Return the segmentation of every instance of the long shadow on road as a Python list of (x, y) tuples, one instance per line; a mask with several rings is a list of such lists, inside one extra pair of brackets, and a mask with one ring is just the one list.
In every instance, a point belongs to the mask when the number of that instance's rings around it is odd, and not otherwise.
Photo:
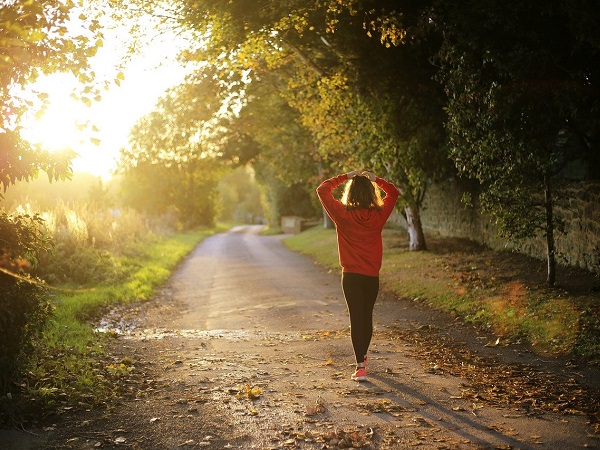
[(416, 404), (420, 404), (419, 415), (423, 418), (422, 425), (433, 427), (442, 428), (463, 439), (465, 443), (470, 442), (474, 443), (485, 448), (508, 448), (533, 449), (534, 447), (494, 429), (476, 417), (471, 419), (469, 414), (478, 414), (467, 411), (464, 407), (446, 407), (441, 404), (439, 399), (432, 398), (422, 391), (414, 389), (386, 375), (374, 374), (369, 377), (375, 380), (375, 384), (387, 390), (391, 390), (396, 393), (387, 395), (386, 398), (394, 402), (401, 408), (407, 409), (412, 407)]

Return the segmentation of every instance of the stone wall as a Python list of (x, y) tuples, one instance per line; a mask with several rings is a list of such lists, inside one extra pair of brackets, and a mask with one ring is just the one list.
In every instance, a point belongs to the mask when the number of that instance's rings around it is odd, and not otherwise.
[[(558, 263), (580, 267), (600, 274), (600, 182), (596, 181), (589, 182), (570, 182), (561, 188), (566, 195), (561, 205), (556, 205), (556, 214), (564, 216), (566, 228), (564, 234), (557, 233), (555, 242)], [(462, 202), (463, 192), (474, 191), (477, 187), (455, 180), (430, 186), (422, 213), (422, 223), (426, 234), (470, 239), (496, 249), (516, 248), (514, 245), (499, 237), (490, 218), (479, 214), (476, 207), (465, 207)], [(521, 252), (540, 259), (546, 259), (546, 245), (544, 236), (524, 242), (517, 248)], [(407, 226), (398, 214), (395, 219), (400, 225)]]
[(600, 182), (582, 182), (565, 187), (564, 191), (567, 195), (565, 206), (557, 209), (563, 214), (566, 224), (566, 234), (558, 235), (556, 241), (558, 257), (564, 260), (566, 264), (582, 267), (600, 274)]

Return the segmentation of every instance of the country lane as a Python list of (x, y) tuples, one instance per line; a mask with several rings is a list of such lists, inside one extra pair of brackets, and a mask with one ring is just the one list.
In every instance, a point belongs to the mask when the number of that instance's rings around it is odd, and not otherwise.
[(375, 309), (375, 332), (370, 352), (368, 382), (352, 382), (353, 360), (346, 307), (341, 292), (338, 271), (328, 272), (307, 257), (287, 250), (280, 236), (262, 236), (258, 226), (241, 226), (206, 239), (189, 256), (152, 300), (141, 304), (119, 320), (131, 323), (127, 331), (114, 340), (110, 350), (116, 364), (126, 359), (134, 363), (130, 374), (123, 381), (121, 398), (105, 410), (88, 410), (64, 416), (36, 445), (18, 448), (55, 449), (125, 448), (154, 450), (188, 448), (229, 449), (325, 449), (351, 448), (392, 449), (549, 449), (592, 448), (598, 444), (583, 415), (569, 415), (523, 408), (520, 404), (499, 406), (464, 394), (470, 388), (469, 381), (425, 365), (427, 350), (415, 340), (404, 339), (401, 330), (417, 331), (435, 325), (449, 336), (458, 328), (449, 318), (409, 301), (381, 294)]

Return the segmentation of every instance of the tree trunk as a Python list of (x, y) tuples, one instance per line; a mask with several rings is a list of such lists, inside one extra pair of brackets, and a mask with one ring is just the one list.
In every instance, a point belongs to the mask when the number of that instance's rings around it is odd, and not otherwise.
[(554, 287), (555, 283), (556, 271), (555, 248), (554, 233), (553, 202), (549, 175), (544, 175), (545, 198), (546, 220), (546, 233), (547, 255), (547, 283), (548, 287)]
[(405, 206), (405, 217), (408, 225), (409, 243), (409, 251), (417, 251), (426, 250), (426, 244), (421, 222), (419, 210), (414, 206)]

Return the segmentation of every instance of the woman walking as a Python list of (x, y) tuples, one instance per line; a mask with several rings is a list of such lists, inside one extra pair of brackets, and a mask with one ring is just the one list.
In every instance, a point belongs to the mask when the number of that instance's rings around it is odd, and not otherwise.
[[(382, 230), (394, 207), (399, 196), (399, 191), (394, 185), (368, 171), (353, 171), (325, 180), (316, 190), (322, 204), (330, 217), (336, 225), (339, 259), (342, 270), (342, 287), (350, 318), (351, 338), (356, 360), (356, 369), (351, 378), (357, 381), (366, 381), (367, 353), (373, 333), (373, 311), (379, 288), (379, 272), (381, 267), (383, 250), (382, 239)], [(334, 198), (332, 190), (347, 181), (341, 202)], [(383, 201), (376, 186), (382, 189), (386, 194)]]

